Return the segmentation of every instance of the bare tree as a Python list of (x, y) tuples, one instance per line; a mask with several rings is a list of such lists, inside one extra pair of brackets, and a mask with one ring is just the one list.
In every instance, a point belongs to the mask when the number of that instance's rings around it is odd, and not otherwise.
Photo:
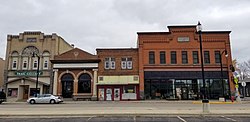
[(250, 60), (246, 61), (239, 63), (235, 63), (237, 64), (236, 68), (237, 66), (236, 71), (238, 71), (239, 72), (242, 79), (244, 79), (248, 77), (250, 77)]

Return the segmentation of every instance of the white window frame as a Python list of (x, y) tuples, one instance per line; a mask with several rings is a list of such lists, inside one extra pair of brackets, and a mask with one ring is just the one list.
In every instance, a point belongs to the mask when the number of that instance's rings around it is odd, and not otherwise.
[(132, 69), (133, 68), (132, 57), (128, 57), (124, 58), (121, 58), (121, 69)]
[(126, 69), (127, 65), (127, 62), (125, 61), (121, 61), (121, 67), (122, 69)]
[(105, 69), (115, 69), (115, 58), (114, 58), (108, 57), (110, 58), (105, 58), (104, 64), (105, 66), (104, 65)]
[(132, 61), (127, 61), (127, 69), (132, 69), (133, 67)]
[(43, 69), (48, 69), (48, 60), (44, 60), (43, 67)]
[[(33, 60), (33, 69), (37, 69), (38, 67), (38, 62), (35, 58), (35, 60)], [(35, 66), (36, 63), (36, 68)]]
[(109, 58), (105, 58), (104, 65), (105, 69), (109, 69), (110, 65), (109, 62)]
[(13, 59), (12, 64), (12, 69), (16, 70), (17, 68), (17, 59)]
[(111, 59), (110, 64), (111, 68), (110, 66), (110, 69), (115, 69), (115, 59), (113, 58), (109, 58)]
[[(28, 69), (28, 64), (27, 60), (24, 60), (22, 65), (22, 69)], [(26, 63), (26, 67), (24, 67), (25, 65)]]

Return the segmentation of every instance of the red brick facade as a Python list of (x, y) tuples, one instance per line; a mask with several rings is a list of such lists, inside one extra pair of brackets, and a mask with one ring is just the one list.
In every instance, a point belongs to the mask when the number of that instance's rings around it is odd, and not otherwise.
[[(138, 32), (139, 61), (140, 90), (141, 94), (144, 94), (144, 89), (145, 85), (144, 83), (146, 79), (145, 72), (151, 72), (158, 71), (163, 73), (177, 71), (185, 71), (189, 72), (194, 71), (201, 71), (200, 51), (200, 47), (199, 36), (196, 30), (196, 26), (190, 25), (192, 26), (168, 26), (169, 32)], [(229, 68), (232, 63), (231, 51), (230, 42), (230, 36), (229, 38), (230, 31), (202, 31), (202, 37), (203, 51), (209, 51), (210, 63), (204, 63), (204, 67), (205, 71), (215, 71), (220, 72), (220, 63), (215, 63), (215, 51), (219, 51), (221, 54), (225, 49), (228, 54), (227, 59), (223, 52), (222, 59), (223, 71), (225, 71), (229, 74), (228, 78), (230, 82), (231, 91), (234, 91), (234, 86), (231, 79), (232, 73)], [(193, 51), (198, 51), (198, 55), (199, 63), (194, 65), (193, 60)], [(165, 56), (166, 64), (160, 64), (160, 53), (161, 51), (165, 52), (166, 58)], [(177, 63), (172, 65), (171, 60), (171, 51), (176, 51), (176, 57)], [(154, 59), (155, 59), (153, 64), (149, 64), (149, 52), (154, 52)], [(183, 64), (182, 59), (182, 55), (183, 57), (182, 51), (187, 51), (187, 63)], [(185, 79), (184, 77), (180, 78), (174, 76), (173, 79)], [(215, 77), (216, 79), (221, 78), (219, 77)]]
[[(98, 100), (135, 100), (139, 99), (139, 82), (138, 61), (138, 49), (136, 48), (118, 48), (116, 49), (96, 49), (97, 51), (98, 58), (101, 60), (99, 64), (98, 75), (98, 84), (97, 88), (98, 94)], [(128, 61), (130, 61), (132, 65), (131, 67), (128, 67)], [(122, 65), (122, 63), (125, 59), (124, 66), (122, 66)], [(113, 63), (108, 62), (113, 60)]]

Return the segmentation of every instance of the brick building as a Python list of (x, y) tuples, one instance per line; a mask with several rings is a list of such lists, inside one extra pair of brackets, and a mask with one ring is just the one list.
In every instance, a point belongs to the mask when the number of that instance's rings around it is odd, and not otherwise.
[[(139, 64), (140, 93), (141, 99), (198, 99), (202, 98), (204, 92), (201, 72), (200, 47), (199, 36), (196, 29), (196, 25), (187, 25), (185, 26), (168, 26), (169, 32), (138, 32)], [(229, 31), (202, 31), (202, 40), (203, 48), (205, 77), (207, 93), (210, 99), (216, 99), (219, 97), (228, 97), (230, 93), (229, 86), (233, 92), (234, 90), (234, 86), (231, 79), (232, 73), (230, 70), (230, 66), (232, 62)], [(222, 75), (221, 77), (220, 56), (222, 57)], [(228, 53), (228, 58), (223, 54)]]
[(96, 49), (98, 57), (101, 60), (99, 64), (98, 73), (98, 81), (97, 85), (98, 96), (98, 100), (115, 100), (113, 101), (120, 100), (135, 100), (139, 99), (139, 75), (138, 68), (139, 70), (138, 63), (138, 49), (136, 48), (118, 48), (116, 49)]
[(1, 92), (4, 88), (4, 71), (5, 59), (4, 61), (1, 57), (0, 59), (0, 90)]
[(89, 53), (78, 48), (74, 48), (74, 49), (68, 51), (62, 54), (55, 57), (54, 60), (51, 60), (52, 64), (53, 64), (54, 76), (53, 94), (57, 95), (62, 96), (65, 98), (73, 98), (73, 100), (79, 100), (77, 99), (86, 100), (97, 100), (96, 87), (97, 80), (98, 64), (100, 61), (97, 57), (96, 55), (93, 55)]
[[(52, 71), (50, 60), (55, 58), (53, 57), (74, 48), (69, 44), (61, 37), (54, 33), (50, 35), (46, 35), (41, 32), (24, 32), (17, 35), (8, 35), (7, 37), (6, 58), (5, 69), (4, 73), (5, 89), (8, 96), (8, 100), (13, 100), (13, 101), (22, 99), (26, 99), (30, 96), (33, 96), (36, 92), (40, 93), (49, 93), (53, 90), (51, 84), (53, 84)], [(39, 77), (37, 83), (37, 68), (39, 68)], [(38, 91), (36, 91), (36, 83), (37, 85)]]

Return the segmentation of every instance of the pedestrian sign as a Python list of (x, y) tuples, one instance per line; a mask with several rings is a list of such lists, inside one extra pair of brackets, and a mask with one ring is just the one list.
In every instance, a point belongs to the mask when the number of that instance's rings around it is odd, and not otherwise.
[(241, 84), (244, 88), (246, 86), (246, 82), (241, 82)]

